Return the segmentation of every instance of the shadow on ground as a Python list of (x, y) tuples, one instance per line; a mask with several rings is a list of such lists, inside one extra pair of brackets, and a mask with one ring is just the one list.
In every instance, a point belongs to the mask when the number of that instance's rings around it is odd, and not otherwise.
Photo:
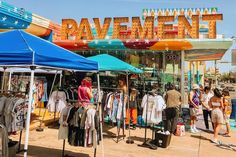
[[(29, 145), (28, 152), (28, 157), (58, 157), (62, 156), (62, 150), (50, 148), (41, 147), (37, 146), (33, 146)], [(67, 150), (66, 152), (65, 150), (65, 155), (68, 155), (68, 157), (78, 157), (76, 156), (83, 157), (89, 157), (89, 155), (88, 154), (78, 153), (72, 152)], [(22, 152), (18, 154), (17, 153), (17, 157), (24, 157), (23, 152)]]

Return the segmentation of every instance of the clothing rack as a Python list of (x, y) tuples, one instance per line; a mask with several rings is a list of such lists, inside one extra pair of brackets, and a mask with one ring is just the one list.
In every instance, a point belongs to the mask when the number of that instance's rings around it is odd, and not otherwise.
[[(124, 114), (123, 108), (124, 110), (124, 102), (125, 96), (123, 96), (122, 111), (123, 118), (122, 116), (123, 124), (122, 131), (123, 135), (122, 136), (124, 140), (125, 137), (125, 120), (124, 116), (123, 112)], [(116, 143), (117, 143), (121, 140), (119, 139), (120, 133), (120, 127), (117, 123), (117, 136)], [(123, 92), (123, 89), (122, 88), (118, 88), (106, 87), (99, 87), (102, 89), (107, 89), (118, 90), (122, 90)]]
[[(154, 93), (151, 92), (146, 91), (147, 98), (146, 102), (147, 100), (146, 104), (147, 103), (146, 109), (145, 113), (146, 111), (145, 120), (145, 129), (144, 140), (143, 144), (137, 146), (144, 147), (152, 149), (157, 149), (157, 146), (156, 146), (152, 144), (151, 143), (152, 140), (148, 140), (147, 137), (147, 117), (148, 113), (147, 115), (148, 111), (148, 107), (149, 103), (148, 104), (149, 96), (149, 95)], [(152, 137), (153, 139), (153, 135), (154, 135), (152, 131)]]
[[(20, 97), (24, 98), (24, 99), (26, 103), (26, 96), (21, 94), (26, 93), (24, 92), (17, 92), (8, 90), (7, 93), (10, 94), (12, 95), (10, 96), (14, 96), (15, 93), (17, 95), (14, 97)], [(25, 151), (21, 149), (21, 145), (22, 135), (23, 131), (21, 129), (20, 131), (20, 135), (18, 143), (18, 148), (17, 153), (19, 153), (23, 151)], [(25, 123), (23, 123), (23, 127), (25, 127)], [(4, 96), (5, 93), (1, 93), (1, 96), (3, 94)], [(19, 95), (20, 94), (22, 95)], [(24, 120), (24, 117), (23, 118)]]
[[(72, 157), (74, 156), (70, 156), (66, 154), (65, 153), (65, 141), (67, 140), (63, 139), (63, 146), (62, 153), (62, 157)], [(97, 148), (94, 148), (94, 157), (96, 157)], [(74, 103), (80, 102), (78, 101), (71, 101), (69, 102), (73, 103), (74, 106)], [(92, 104), (100, 104), (98, 103), (89, 103)], [(99, 109), (98, 106), (96, 110)], [(100, 124), (100, 123), (99, 122), (99, 124)], [(102, 135), (101, 134), (101, 136), (102, 136)]]

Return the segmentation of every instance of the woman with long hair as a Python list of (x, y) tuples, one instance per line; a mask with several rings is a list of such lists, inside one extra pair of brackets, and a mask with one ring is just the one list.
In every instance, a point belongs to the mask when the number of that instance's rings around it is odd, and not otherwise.
[(222, 112), (223, 106), (222, 95), (218, 88), (215, 88), (214, 91), (214, 96), (210, 99), (209, 103), (209, 107), (212, 108), (212, 121), (214, 125), (214, 136), (212, 140), (210, 140), (214, 143), (218, 143), (218, 135), (220, 128), (221, 130), (221, 126), (223, 123), (224, 119), (223, 114), (223, 110)]
[(222, 92), (223, 98), (223, 107), (224, 105), (223, 112), (224, 118), (226, 126), (226, 132), (224, 136), (226, 137), (230, 137), (229, 132), (230, 134), (230, 123), (229, 123), (231, 111), (232, 111), (231, 101), (229, 93), (229, 90), (228, 89), (224, 89)]
[(92, 92), (92, 81), (90, 77), (86, 77), (81, 81), (81, 85), (78, 88), (78, 100), (80, 104), (84, 107), (86, 107), (91, 101), (93, 97)]

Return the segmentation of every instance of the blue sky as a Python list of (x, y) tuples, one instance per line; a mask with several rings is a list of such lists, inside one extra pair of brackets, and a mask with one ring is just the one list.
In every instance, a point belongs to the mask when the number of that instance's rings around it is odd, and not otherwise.
[[(220, 34), (225, 34), (226, 37), (236, 36), (236, 0), (4, 0), (7, 2), (18, 7), (22, 7), (29, 11), (49, 19), (56, 22), (61, 23), (61, 19), (66, 18), (72, 18), (77, 20), (83, 17), (91, 18), (96, 17), (104, 18), (105, 17), (126, 16), (130, 17), (135, 16), (141, 16), (142, 8), (187, 8), (218, 7), (219, 12), (223, 13), (223, 21), (217, 23), (217, 32)], [(219, 64), (220, 70), (222, 72), (229, 71), (232, 67), (228, 68), (230, 64)], [(222, 60), (227, 61), (231, 61), (231, 55), (228, 51)], [(209, 63), (208, 62), (208, 67), (214, 64)]]

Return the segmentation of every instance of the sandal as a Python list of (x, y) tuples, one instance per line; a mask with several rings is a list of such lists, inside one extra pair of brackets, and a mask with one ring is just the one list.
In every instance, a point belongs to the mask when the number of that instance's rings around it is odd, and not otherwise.
[(224, 137), (232, 137), (227, 133), (222, 136)]

